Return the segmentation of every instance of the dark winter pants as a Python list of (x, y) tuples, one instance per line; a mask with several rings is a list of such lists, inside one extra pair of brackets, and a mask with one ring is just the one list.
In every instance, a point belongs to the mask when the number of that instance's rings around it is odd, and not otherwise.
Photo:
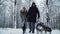
[(31, 33), (31, 30), (33, 34), (34, 33), (35, 25), (35, 23), (31, 22), (29, 22), (29, 28)]

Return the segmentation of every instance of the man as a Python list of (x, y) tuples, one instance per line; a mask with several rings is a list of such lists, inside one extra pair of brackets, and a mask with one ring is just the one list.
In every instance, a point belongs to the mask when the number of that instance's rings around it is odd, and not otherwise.
[(27, 11), (27, 18), (29, 23), (29, 27), (30, 29), (29, 33), (32, 33), (30, 32), (34, 33), (35, 26), (37, 14), (39, 19), (39, 17), (40, 17), (38, 9), (33, 1), (31, 8), (30, 6), (28, 13)]

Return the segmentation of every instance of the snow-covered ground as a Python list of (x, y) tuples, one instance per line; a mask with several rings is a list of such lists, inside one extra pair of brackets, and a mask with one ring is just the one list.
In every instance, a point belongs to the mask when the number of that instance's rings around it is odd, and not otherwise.
[[(23, 33), (22, 29), (18, 29), (10, 28), (0, 28), (0, 34), (23, 34), (22, 31)], [(52, 34), (60, 34), (60, 30), (54, 30), (53, 29)], [(34, 33), (29, 33), (29, 29), (27, 29), (25, 34), (32, 34)], [(36, 29), (34, 34), (38, 34), (37, 33)], [(44, 32), (42, 34), (46, 34)], [(48, 31), (47, 34), (49, 34)], [(38, 33), (40, 34), (42, 33)]]

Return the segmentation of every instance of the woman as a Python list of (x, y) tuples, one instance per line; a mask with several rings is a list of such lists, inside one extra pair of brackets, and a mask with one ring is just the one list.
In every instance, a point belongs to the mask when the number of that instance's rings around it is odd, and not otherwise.
[(22, 23), (23, 34), (25, 33), (26, 29), (26, 17), (27, 11), (25, 7), (24, 6), (20, 12), (20, 15)]

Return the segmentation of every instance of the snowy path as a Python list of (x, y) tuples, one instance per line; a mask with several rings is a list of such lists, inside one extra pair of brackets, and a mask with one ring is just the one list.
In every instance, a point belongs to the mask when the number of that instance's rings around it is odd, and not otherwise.
[[(8, 29), (4, 28), (5, 29), (0, 28), (0, 34), (23, 34), (22, 31), (22, 29), (16, 29), (6, 28)], [(60, 30), (54, 30), (53, 29), (52, 34), (60, 34)], [(25, 34), (31, 34), (33, 33), (29, 33), (29, 29), (27, 29)], [(37, 34), (36, 29), (34, 34)], [(41, 34), (46, 34), (44, 32)], [(48, 32), (47, 34), (49, 34)]]

